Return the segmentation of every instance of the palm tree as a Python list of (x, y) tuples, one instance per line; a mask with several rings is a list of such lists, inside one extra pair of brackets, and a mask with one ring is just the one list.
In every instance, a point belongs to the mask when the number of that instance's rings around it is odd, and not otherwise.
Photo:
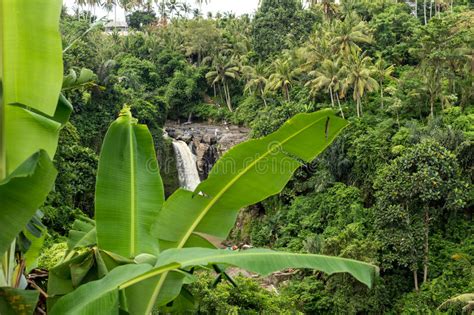
[(312, 34), (304, 47), (302, 48), (305, 61), (303, 65), (303, 70), (310, 71), (320, 66), (322, 60), (330, 58), (333, 54), (333, 50), (331, 41), (333, 36), (330, 30), (331, 26), (328, 21), (324, 21), (321, 27)]
[(362, 107), (361, 100), (367, 92), (372, 92), (378, 88), (378, 84), (376, 79), (374, 79), (374, 70), (371, 58), (367, 56), (365, 52), (361, 53), (358, 51), (352, 53), (346, 64), (348, 72), (344, 84), (343, 94), (345, 94), (348, 88), (353, 88), (353, 98), (356, 102), (357, 117), (361, 117), (362, 113)]
[(394, 65), (387, 65), (387, 64), (380, 54), (379, 53), (374, 69), (374, 74), (378, 81), (380, 91), (381, 103), (381, 108), (385, 107), (384, 106), (384, 89), (383, 84), (385, 80), (390, 80), (395, 78), (392, 75), (394, 71), (395, 70)]
[(353, 52), (361, 50), (358, 44), (367, 43), (371, 43), (372, 41), (366, 22), (360, 20), (355, 13), (347, 16), (346, 17), (343, 22), (336, 23), (335, 30), (336, 36), (333, 38), (332, 43), (336, 49), (342, 52), (347, 56), (348, 56)]
[(88, 4), (87, 0), (75, 0), (75, 2), (78, 6), (83, 7), (87, 5)]
[(103, 86), (107, 86), (113, 76), (114, 72), (113, 71), (117, 64), (115, 60), (109, 59), (101, 64), (98, 69), (97, 72), (97, 78), (98, 84), (102, 85)]
[(202, 17), (202, 11), (198, 8), (196, 8), (192, 10), (193, 18), (197, 19), (198, 18)]
[(96, 6), (101, 4), (101, 1), (99, 0), (75, 0), (75, 3), (83, 9), (88, 6), (89, 11), (89, 15), (88, 20), (89, 18), (89, 23), (92, 23), (92, 21), (95, 9)]
[(267, 86), (267, 90), (274, 91), (281, 90), (286, 100), (290, 102), (289, 90), (298, 73), (299, 70), (293, 70), (295, 69), (291, 64), (290, 59), (285, 58), (283, 59), (276, 59), (270, 67), (270, 69), (273, 73), (269, 77)]
[(184, 17), (187, 17), (192, 11), (192, 10), (191, 6), (187, 3), (186, 2), (181, 5), (182, 12), (183, 10)]
[(309, 73), (310, 76), (315, 77), (304, 85), (309, 86), (311, 95), (316, 95), (321, 89), (325, 89), (329, 93), (331, 101), (331, 106), (334, 107), (335, 100), (336, 96), (342, 117), (344, 117), (343, 111), (339, 101), (339, 92), (342, 88), (342, 80), (344, 76), (345, 72), (345, 68), (342, 64), (341, 58), (340, 57), (335, 60), (327, 59), (323, 61), (320, 68)]
[(423, 90), (428, 94), (429, 98), (430, 110), (430, 114), (431, 118), (434, 118), (434, 111), (435, 103), (438, 99), (442, 90), (441, 83), (440, 85), (441, 79), (441, 71), (439, 66), (432, 67), (424, 65), (420, 70), (423, 80), (424, 86)]
[(231, 112), (233, 111), (230, 92), (229, 87), (229, 82), (238, 78), (240, 74), (240, 67), (232, 59), (228, 61), (224, 56), (218, 55), (213, 61), (213, 66), (214, 70), (209, 71), (206, 75), (206, 80), (207, 78), (209, 84), (211, 84), (214, 88), (219, 87), (219, 92), (221, 85), (224, 92), (225, 100), (228, 107)]
[(169, 12), (170, 12), (170, 16), (172, 17), (174, 12), (176, 12), (176, 14), (179, 18), (181, 9), (181, 4), (176, 0), (168, 0), (166, 4), (166, 6)]
[(114, 22), (118, 21), (117, 20), (117, 19), (116, 0), (106, 0), (102, 2), (102, 6), (109, 14), (113, 9), (114, 11)]
[(309, 1), (304, 1), (312, 8), (317, 8), (321, 10), (327, 18), (331, 19), (335, 17), (337, 14), (338, 9), (335, 1), (331, 0), (307, 0)]
[(155, 2), (157, 5), (161, 21), (160, 20), (161, 24), (166, 25), (168, 17), (168, 11), (165, 0), (155, 0)]
[(250, 66), (246, 66), (242, 68), (243, 75), (246, 79), (246, 83), (244, 91), (247, 92), (251, 92), (257, 94), (259, 94), (263, 101), (265, 106), (268, 106), (265, 97), (265, 90), (268, 81), (266, 77), (266, 68), (263, 63), (259, 63), (254, 67)]

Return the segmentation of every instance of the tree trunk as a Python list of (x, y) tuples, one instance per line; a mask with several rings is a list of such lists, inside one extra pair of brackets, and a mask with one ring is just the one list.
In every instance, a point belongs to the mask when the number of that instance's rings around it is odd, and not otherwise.
[(262, 99), (264, 103), (264, 106), (267, 107), (267, 103), (265, 98), (264, 96), (264, 92), (263, 88), (260, 88), (261, 96)]
[(384, 102), (383, 87), (383, 82), (384, 81), (380, 80), (380, 84), (378, 85), (380, 85), (381, 99), (381, 107), (383, 110), (384, 106)]
[(417, 19), (418, 17), (418, 0), (415, 0), (415, 15)]
[(339, 109), (341, 113), (342, 118), (344, 119), (345, 117), (344, 118), (344, 113), (341, 106), (339, 97), (337, 92), (334, 94), (336, 94), (336, 98), (338, 103)]
[(434, 97), (432, 93), (430, 93), (430, 115), (433, 119), (434, 117)]
[(335, 108), (334, 107), (334, 98), (332, 90), (332, 87), (329, 87), (329, 91), (331, 100), (331, 107)]
[(357, 96), (356, 103), (356, 107), (357, 117), (359, 117), (360, 119), (361, 115), (360, 101), (360, 97), (358, 96)]
[(432, 17), (432, 12), (433, 0), (430, 0), (430, 1), (429, 16), (431, 20)]
[(419, 291), (418, 280), (417, 270), (415, 270), (413, 271), (414, 281), (415, 291), (419, 292), (417, 291)]
[(233, 112), (231, 101), (229, 88), (227, 84), (227, 83), (224, 82), (224, 89), (226, 97), (226, 102), (228, 107), (231, 113), (232, 112)]
[(362, 117), (362, 97), (359, 95), (357, 95), (357, 101), (356, 99), (357, 109), (357, 117)]
[(428, 273), (429, 255), (429, 221), (430, 221), (428, 208), (426, 206), (424, 209), (424, 249), (423, 270), (423, 283), (427, 282), (428, 277)]
[(426, 0), (424, 0), (423, 5), (424, 22), (424, 25), (428, 24), (427, 23), (426, 6)]
[(289, 90), (288, 85), (286, 84), (284, 84), (283, 88), (285, 96), (287, 101), (290, 101)]
[(221, 101), (226, 102), (226, 100), (223, 96), (222, 93), (222, 89), (220, 85), (218, 85), (219, 94)]

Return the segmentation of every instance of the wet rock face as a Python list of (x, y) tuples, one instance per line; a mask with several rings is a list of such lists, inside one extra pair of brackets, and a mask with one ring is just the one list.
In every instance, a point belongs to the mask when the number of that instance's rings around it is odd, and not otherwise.
[(248, 139), (249, 129), (247, 128), (229, 125), (212, 125), (196, 123), (190, 124), (179, 124), (170, 122), (165, 125), (165, 131), (171, 138), (184, 141), (190, 146), (193, 153), (196, 157), (196, 164), (201, 180), (204, 180), (208, 175), (212, 167), (218, 159), (223, 154), (232, 147)]

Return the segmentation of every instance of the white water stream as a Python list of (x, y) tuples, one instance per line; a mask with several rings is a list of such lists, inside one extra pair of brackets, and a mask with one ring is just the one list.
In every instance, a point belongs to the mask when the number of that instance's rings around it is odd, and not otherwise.
[(194, 191), (200, 182), (200, 178), (197, 170), (196, 163), (196, 159), (187, 144), (183, 141), (177, 140), (172, 141), (173, 147), (176, 157), (179, 181), (181, 187), (190, 191)]

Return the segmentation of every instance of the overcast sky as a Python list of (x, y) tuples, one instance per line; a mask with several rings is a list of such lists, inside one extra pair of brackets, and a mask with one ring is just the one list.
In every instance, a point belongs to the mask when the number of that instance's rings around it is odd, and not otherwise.
[[(232, 12), (238, 15), (247, 13), (252, 14), (257, 8), (258, 4), (258, 0), (213, 0), (206, 4), (202, 4), (202, 10), (205, 16), (209, 12), (215, 13), (220, 12)], [(125, 21), (125, 16), (123, 10), (117, 8), (117, 21)], [(76, 6), (74, 0), (64, 0), (65, 5), (71, 10)], [(96, 8), (96, 14), (99, 18), (107, 15), (106, 11), (100, 8)], [(199, 6), (192, 0), (185, 0), (189, 3), (194, 7)], [(112, 12), (108, 14), (108, 19), (114, 19), (114, 13)]]

